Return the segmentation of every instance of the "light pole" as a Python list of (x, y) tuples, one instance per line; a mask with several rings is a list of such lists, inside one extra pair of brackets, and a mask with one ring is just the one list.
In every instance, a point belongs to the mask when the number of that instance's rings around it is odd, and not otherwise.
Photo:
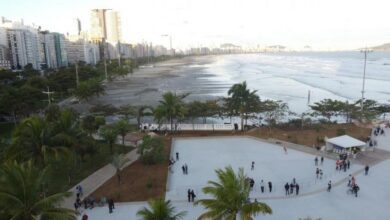
[(366, 70), (367, 54), (371, 52), (372, 52), (372, 51), (366, 48), (360, 52), (364, 53), (364, 65), (363, 76), (362, 89), (361, 94), (362, 92), (361, 105), (361, 120), (363, 120), (364, 112), (364, 100), (365, 86)]
[(51, 92), (49, 87), (47, 87), (47, 91), (42, 91), (42, 93), (47, 94), (48, 98), (48, 104), (51, 105), (51, 94), (55, 93), (53, 92)]

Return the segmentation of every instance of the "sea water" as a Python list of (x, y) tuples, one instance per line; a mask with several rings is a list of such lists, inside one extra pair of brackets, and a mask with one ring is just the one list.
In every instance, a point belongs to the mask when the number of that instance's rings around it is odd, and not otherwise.
[[(266, 99), (281, 100), (288, 103), (290, 110), (297, 113), (301, 113), (310, 110), (309, 105), (326, 98), (335, 99), (345, 101), (354, 102), (361, 98), (362, 94), (363, 73), (364, 67), (364, 54), (357, 51), (349, 52), (311, 52), (289, 53), (272, 53), (250, 54), (218, 56), (215, 62), (205, 65), (203, 71), (207, 80), (217, 84), (231, 85), (241, 82), (246, 81), (250, 89), (256, 90), (261, 99)], [(390, 99), (390, 52), (373, 52), (368, 54), (366, 68), (365, 99), (374, 99), (381, 103), (388, 103)], [(228, 88), (223, 88), (213, 94), (216, 96), (226, 96)]]

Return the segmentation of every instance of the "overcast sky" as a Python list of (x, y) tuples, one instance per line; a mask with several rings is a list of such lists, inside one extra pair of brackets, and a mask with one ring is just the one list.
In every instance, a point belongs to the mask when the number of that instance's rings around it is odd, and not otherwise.
[(0, 15), (10, 19), (24, 19), (25, 23), (34, 23), (41, 26), (45, 29), (65, 33), (71, 30), (72, 19), (77, 17), (81, 19), (84, 30), (89, 30), (90, 10), (94, 8), (111, 8), (119, 11), (121, 15), (123, 40), (132, 43), (146, 41), (169, 46), (169, 39), (160, 35), (169, 34), (173, 39), (173, 47), (206, 46), (217, 46), (222, 43), (233, 43), (243, 45), (269, 45), (280, 44), (295, 48), (302, 48), (307, 44), (316, 49), (351, 49), (390, 42), (390, 0), (66, 0), (0, 0)]

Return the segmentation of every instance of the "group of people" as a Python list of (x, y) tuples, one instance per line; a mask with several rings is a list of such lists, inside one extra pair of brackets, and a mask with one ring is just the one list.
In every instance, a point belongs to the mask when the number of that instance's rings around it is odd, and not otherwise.
[(349, 170), (350, 168), (350, 161), (351, 160), (347, 159), (342, 158), (344, 159), (340, 159), (336, 161), (336, 170), (340, 171), (343, 170), (345, 171), (343, 172), (346, 172), (348, 168)]
[(322, 179), (323, 175), (323, 173), (322, 169), (316, 168), (316, 178), (318, 179)]
[(355, 195), (356, 198), (358, 196), (358, 192), (360, 189), (356, 182), (356, 178), (350, 174), (348, 178), (348, 183), (347, 185), (349, 188), (347, 192), (349, 192)]
[[(105, 206), (105, 204), (108, 204), (109, 208), (109, 213), (112, 213), (112, 211), (114, 208), (114, 203), (113, 199), (108, 199), (107, 201), (106, 197), (103, 197), (99, 200), (101, 201), (96, 201), (94, 197), (93, 196), (89, 196), (83, 199), (84, 200), (81, 199), (83, 195), (83, 189), (81, 185), (78, 185), (76, 188), (76, 200), (74, 204), (74, 206), (76, 214), (80, 214), (81, 213), (80, 208), (82, 208), (85, 210), (89, 209), (93, 209), (96, 205), (99, 206)], [(88, 217), (85, 213), (82, 217), (83, 220), (87, 220), (89, 218)]]
[(374, 135), (376, 136), (381, 135), (385, 135), (385, 130), (384, 129), (380, 127), (376, 127), (373, 132)]
[(294, 193), (294, 188), (295, 190), (295, 194), (298, 195), (299, 195), (300, 186), (296, 181), (294, 177), (292, 181), (289, 185), (288, 181), (284, 186), (286, 194), (286, 196), (289, 195), (293, 195)]
[[(320, 165), (318, 164), (319, 160), (317, 156), (316, 156), (314, 160), (315, 162), (315, 166), (316, 166)], [(324, 161), (324, 157), (322, 156), (321, 155), (320, 164), (322, 165)]]
[[(249, 184), (251, 190), (252, 190), (255, 184), (255, 182), (253, 178), (249, 178), (248, 176), (247, 180)], [(262, 193), (266, 192), (265, 191), (265, 184), (264, 180), (261, 180), (260, 183), (260, 188)], [(270, 194), (272, 191), (272, 183), (270, 180), (268, 183), (268, 187)]]
[(194, 202), (194, 200), (196, 196), (193, 189), (188, 189), (187, 193), (188, 201), (189, 202)]

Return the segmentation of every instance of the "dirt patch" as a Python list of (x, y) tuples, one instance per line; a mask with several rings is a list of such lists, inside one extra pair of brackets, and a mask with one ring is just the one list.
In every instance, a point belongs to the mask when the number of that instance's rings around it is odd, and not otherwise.
[(314, 127), (310, 128), (298, 129), (291, 129), (287, 128), (283, 129), (279, 128), (274, 128), (270, 129), (267, 127), (263, 127), (256, 129), (251, 130), (248, 134), (257, 137), (264, 138), (262, 139), (273, 138), (283, 140), (285, 141), (312, 147), (313, 145), (324, 144), (317, 141), (325, 136), (329, 138), (336, 137), (341, 130), (345, 131), (345, 134), (363, 141), (366, 141), (366, 138), (370, 135), (371, 129), (363, 128), (357, 126), (353, 124), (324, 124)]
[[(92, 196), (97, 199), (100, 199), (101, 197), (112, 198), (117, 202), (142, 201), (148, 200), (152, 198), (164, 197), (165, 196), (168, 168), (168, 163), (166, 162), (156, 165), (144, 165), (139, 159), (132, 164), (122, 170), (121, 175), (122, 182), (119, 186), (116, 175), (110, 179), (93, 193)], [(165, 152), (168, 158), (171, 146), (171, 139), (168, 137), (164, 139), (165, 145)]]

